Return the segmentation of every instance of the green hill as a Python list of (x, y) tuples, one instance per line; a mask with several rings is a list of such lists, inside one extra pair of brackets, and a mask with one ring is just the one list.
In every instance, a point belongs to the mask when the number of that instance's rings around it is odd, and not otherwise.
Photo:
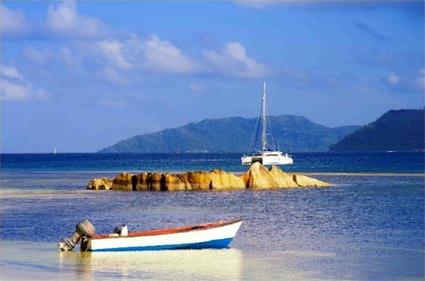
[[(206, 119), (195, 123), (191, 123), (177, 128), (167, 129), (154, 133), (140, 135), (121, 141), (116, 144), (101, 150), (102, 153), (151, 153), (155, 152), (162, 153), (187, 152), (246, 152), (249, 148), (251, 137), (257, 121), (257, 118), (252, 118), (230, 117), (231, 118), (211, 119)], [(273, 135), (277, 142), (280, 149), (290, 152), (308, 152), (327, 151), (330, 145), (335, 143), (358, 128), (358, 126), (347, 126), (332, 128), (314, 123), (303, 117), (288, 115), (271, 116), (270, 119), (272, 125)]]
[(367, 125), (363, 126), (351, 134), (348, 135), (329, 149), (332, 151), (424, 151), (424, 110), (390, 110), (375, 121)]

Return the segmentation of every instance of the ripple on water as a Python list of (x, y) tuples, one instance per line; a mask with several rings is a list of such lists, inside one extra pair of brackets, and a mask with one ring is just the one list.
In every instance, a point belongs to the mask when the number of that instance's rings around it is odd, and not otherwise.
[[(42, 280), (47, 274), (51, 280), (60, 275), (71, 280), (77, 278), (92, 280), (145, 278), (150, 279), (196, 280), (203, 279), (251, 280), (260, 279), (279, 280), (282, 275), (291, 279), (360, 280), (423, 279), (424, 261), (424, 226), (423, 222), (424, 204), (423, 177), (366, 177), (334, 176), (325, 178), (338, 185), (323, 189), (299, 189), (264, 191), (214, 192), (97, 192), (84, 190), (85, 183), (92, 175), (80, 174), (73, 177), (81, 186), (61, 186), (62, 175), (50, 178), (41, 189), (31, 185), (21, 188), (17, 182), (8, 189), (0, 189), (0, 235), (2, 240), (1, 271), (2, 276), (16, 272)], [(100, 232), (110, 232), (116, 224), (126, 223), (133, 230), (169, 227), (226, 219), (241, 218), (245, 221), (230, 251), (196, 252), (146, 253), (128, 254), (125, 259), (90, 256), (87, 260), (78, 253), (71, 253), (67, 256), (58, 256), (55, 244), (59, 238), (70, 234), (79, 220), (88, 217)], [(223, 276), (218, 270), (223, 266)]]

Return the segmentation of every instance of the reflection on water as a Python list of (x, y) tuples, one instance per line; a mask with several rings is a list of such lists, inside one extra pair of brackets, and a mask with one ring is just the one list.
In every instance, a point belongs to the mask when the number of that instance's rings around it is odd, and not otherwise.
[[(16, 242), (2, 241), (1, 246), (0, 271), (0, 280), (80, 280), (84, 281), (99, 280), (217, 280), (283, 280), (309, 280), (318, 273), (310, 268), (294, 269), (293, 264), (299, 259), (304, 260), (313, 259), (334, 258), (334, 253), (323, 253), (315, 251), (271, 251), (266, 254), (262, 252), (243, 252), (237, 249), (211, 250), (185, 250), (163, 251), (117, 252), (57, 252), (55, 243), (25, 242)], [(315, 280), (330, 280), (315, 277)]]
[(242, 253), (236, 249), (212, 250), (185, 250), (163, 251), (117, 252), (88, 252), (82, 253), (78, 251), (70, 252), (61, 252), (55, 251), (56, 245), (52, 243), (18, 242), (14, 243), (2, 241), (1, 246), (0, 271), (0, 280), (44, 280), (113, 280), (118, 278), (122, 280), (131, 279), (180, 280), (241, 280)]
[(88, 252), (84, 253), (76, 252), (69, 252), (59, 253), (60, 268), (66, 268), (75, 267), (78, 275), (78, 280), (92, 280), (94, 276), (101, 277), (98, 275), (129, 277), (139, 279), (144, 279), (151, 278), (163, 280), (168, 278), (174, 280), (186, 280), (190, 279), (203, 280), (240, 280), (241, 262), (241, 255), (240, 251), (236, 249), (214, 250), (185, 250), (163, 251), (118, 252)]

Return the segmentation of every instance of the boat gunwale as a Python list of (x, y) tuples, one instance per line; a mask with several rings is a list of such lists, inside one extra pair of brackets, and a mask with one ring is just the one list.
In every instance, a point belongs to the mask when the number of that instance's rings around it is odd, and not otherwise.
[(241, 219), (236, 220), (226, 221), (221, 221), (209, 223), (195, 225), (185, 226), (181, 226), (172, 228), (156, 229), (140, 231), (129, 232), (127, 236), (109, 236), (112, 234), (97, 234), (93, 237), (88, 239), (95, 240), (107, 239), (124, 238), (131, 238), (149, 236), (153, 236), (173, 234), (189, 232), (206, 230), (215, 228), (222, 227), (233, 224), (244, 221)]

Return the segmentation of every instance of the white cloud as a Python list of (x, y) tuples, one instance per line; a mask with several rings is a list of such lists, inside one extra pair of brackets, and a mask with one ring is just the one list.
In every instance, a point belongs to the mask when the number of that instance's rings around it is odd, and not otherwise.
[(98, 38), (106, 34), (106, 29), (104, 25), (98, 20), (94, 18), (82, 15), (77, 12), (76, 6), (74, 0), (69, 0), (61, 3), (57, 5), (50, 5), (48, 9), (46, 21), (47, 28), (51, 31), (60, 35), (66, 35), (78, 37), (83, 38)]
[(97, 74), (109, 81), (119, 84), (126, 84), (128, 79), (124, 79), (129, 75), (140, 71), (184, 74), (187, 73), (198, 73), (202, 71), (200, 64), (184, 54), (180, 49), (168, 41), (162, 40), (157, 36), (153, 35), (143, 39), (133, 34), (128, 34), (128, 38), (115, 39), (99, 41), (94, 45), (85, 43), (77, 48), (79, 48), (78, 54), (89, 59), (97, 58), (95, 60), (101, 69)]
[(9, 101), (25, 101), (31, 99), (41, 99), (47, 97), (47, 92), (42, 89), (36, 89), (27, 81), (24, 78), (18, 71), (18, 70), (12, 67), (1, 65), (0, 88), (0, 100)]
[(228, 42), (224, 47), (224, 48), (221, 52), (213, 51), (208, 51), (204, 52), (204, 56), (214, 69), (223, 74), (240, 77), (247, 78), (258, 78), (262, 77), (267, 76), (268, 70), (264, 64), (258, 63), (255, 59), (248, 57), (245, 47), (241, 43), (237, 42)]
[(148, 38), (144, 43), (143, 50), (146, 66), (149, 69), (159, 71), (178, 73), (191, 73), (199, 71), (200, 69), (198, 64), (190, 58), (184, 55), (181, 50), (169, 42), (164, 40), (161, 40), (155, 35)]
[(41, 99), (46, 97), (48, 93), (42, 89), (34, 89), (31, 84), (26, 83), (22, 82), (14, 82), (10, 81), (0, 78), (0, 100), (9, 101), (25, 101), (31, 99)]
[(11, 67), (3, 65), (0, 65), (0, 68), (1, 76), (8, 78), (17, 79), (23, 79), (22, 75), (20, 74), (16, 68)]
[(130, 62), (125, 58), (122, 52), (123, 44), (116, 40), (112, 40), (114, 41), (104, 41), (98, 42), (98, 45), (101, 49), (104, 54), (117, 68), (125, 70), (130, 69), (132, 66)]
[(22, 12), (15, 10), (11, 10), (7, 8), (2, 4), (0, 4), (0, 29), (2, 35), (20, 35), (28, 33), (30, 30), (30, 26)]
[(391, 85), (395, 85), (400, 82), (400, 75), (399, 77), (396, 73), (392, 72), (387, 76), (387, 82)]

